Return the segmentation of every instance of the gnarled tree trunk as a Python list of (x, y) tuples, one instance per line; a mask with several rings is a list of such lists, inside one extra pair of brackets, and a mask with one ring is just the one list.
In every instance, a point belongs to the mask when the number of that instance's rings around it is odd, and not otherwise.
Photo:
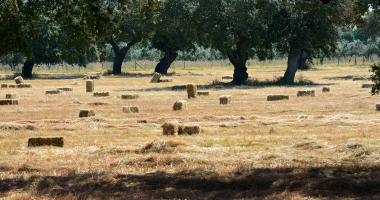
[(289, 53), (288, 58), (287, 69), (284, 75), (283, 80), (284, 81), (287, 83), (293, 83), (298, 66), (298, 61), (300, 57), (301, 53), (301, 49), (299, 48), (291, 48)]
[(119, 45), (116, 43), (113, 37), (111, 37), (109, 41), (108, 39), (108, 43), (111, 44), (115, 54), (115, 57), (113, 65), (113, 74), (121, 74), (121, 72), (122, 64), (125, 58), (127, 53), (131, 47), (140, 41), (142, 40), (140, 39), (136, 39), (129, 42), (127, 46), (125, 46), (120, 49)]
[(235, 51), (232, 52), (232, 51), (227, 53), (227, 56), (232, 64), (234, 65), (234, 70), (233, 81), (231, 81), (235, 84), (240, 85), (245, 82), (248, 78), (248, 74), (247, 71), (246, 62), (248, 59), (248, 57), (241, 55), (239, 52)]
[(22, 76), (25, 78), (31, 78), (33, 76), (32, 73), (33, 68), (35, 63), (34, 62), (32, 59), (27, 58), (27, 59), (24, 64), (22, 68)]
[(155, 72), (162, 74), (167, 74), (167, 72), (171, 64), (176, 58), (178, 55), (179, 54), (175, 50), (168, 48), (166, 48), (164, 54), (165, 52), (164, 56), (156, 66), (155, 68)]
[(306, 65), (307, 57), (306, 51), (302, 49), (301, 52), (298, 62), (298, 69), (308, 69)]

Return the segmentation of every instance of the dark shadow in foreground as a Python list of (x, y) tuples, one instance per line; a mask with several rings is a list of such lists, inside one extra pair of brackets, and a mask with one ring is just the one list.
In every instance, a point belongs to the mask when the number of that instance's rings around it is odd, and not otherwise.
[(23, 191), (39, 195), (45, 195), (61, 197), (72, 195), (81, 199), (95, 198), (99, 199), (108, 198), (125, 199), (129, 198), (164, 199), (223, 199), (250, 198), (287, 199), (294, 195), (317, 198), (319, 197), (332, 198), (375, 199), (380, 198), (380, 166), (360, 166), (342, 167), (300, 168), (260, 169), (254, 168), (222, 176), (212, 172), (199, 169), (174, 173), (158, 172), (141, 175), (130, 175), (106, 173), (96, 174), (75, 174), (68, 176), (33, 176), (27, 179), (18, 178), (12, 179), (3, 179), (0, 183), (0, 197), (4, 197), (4, 193), (11, 191)]

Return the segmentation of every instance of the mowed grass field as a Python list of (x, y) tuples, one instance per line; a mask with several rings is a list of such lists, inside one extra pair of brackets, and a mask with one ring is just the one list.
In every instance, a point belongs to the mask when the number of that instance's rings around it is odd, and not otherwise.
[[(215, 83), (231, 81), (221, 79), (222, 75), (232, 75), (233, 71), (225, 68), (181, 70), (177, 69), (170, 83), (149, 83), (152, 73), (141, 71), (112, 76), (108, 75), (99, 80), (95, 80), (95, 91), (109, 91), (110, 97), (94, 97), (92, 93), (86, 93), (86, 81), (81, 79), (24, 80), (34, 88), (0, 88), (1, 100), (8, 93), (19, 92), (19, 106), (0, 106), (0, 198), (11, 199), (207, 199), (380, 199), (380, 115), (375, 106), (380, 97), (370, 95), (370, 88), (361, 88), (362, 84), (370, 81), (352, 81), (353, 77), (370, 75), (369, 66), (324, 66), (308, 71), (298, 71), (296, 77), (314, 82), (308, 85), (270, 86), (229, 86)], [(200, 125), (201, 131), (200, 135), (163, 136), (161, 124), (176, 120), (180, 125)], [(248, 73), (262, 83), (283, 75), (285, 67), (263, 68), (249, 68)], [(42, 137), (65, 136), (65, 147), (28, 147), (28, 138), (38, 136)], [(173, 90), (171, 86), (182, 85), (193, 83), (200, 85), (197, 91), (208, 90), (210, 95), (188, 100), (186, 90)], [(47, 96), (44, 91), (66, 86), (73, 87), (73, 91)], [(187, 110), (175, 111), (171, 108), (176, 100), (187, 100)], [(271, 94), (283, 94), (291, 96), (289, 100), (267, 101), (266, 97)], [(79, 109), (95, 109), (95, 117), (79, 118)], [(297, 90), (316, 90), (316, 97), (297, 97)], [(139, 107), (140, 113), (123, 113), (122, 106), (134, 105)], [(220, 95), (233, 95), (231, 104), (221, 105), (218, 100)], [(120, 95), (137, 92), (141, 98), (132, 100), (123, 100)], [(324, 86), (331, 87), (331, 92), (321, 93)], [(1, 80), (0, 83), (14, 83), (14, 80)]]

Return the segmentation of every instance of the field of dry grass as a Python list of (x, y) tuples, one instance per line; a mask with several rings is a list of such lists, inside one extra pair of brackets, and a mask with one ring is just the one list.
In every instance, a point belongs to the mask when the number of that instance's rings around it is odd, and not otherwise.
[[(369, 88), (360, 88), (365, 81), (352, 81), (352, 77), (370, 75), (368, 66), (346, 66), (342, 67), (325, 65), (309, 71), (299, 71), (296, 76), (313, 82), (308, 85), (274, 86), (266, 83), (284, 73), (284, 67), (251, 67), (247, 72), (263, 86), (230, 86), (217, 83), (229, 81), (220, 78), (226, 74), (232, 75), (232, 70), (225, 68), (183, 70), (179, 69), (170, 77), (175, 82), (163, 83), (149, 83), (152, 73), (143, 71), (129, 72), (119, 76), (108, 75), (99, 80), (95, 80), (95, 91), (109, 91), (110, 97), (95, 97), (86, 92), (86, 84), (84, 79), (40, 79), (26, 80), (34, 88), (0, 88), (1, 100), (8, 93), (19, 92), (19, 106), (0, 106), (0, 198), (11, 199), (204, 199), (358, 199), (380, 199), (380, 129), (380, 116), (374, 105), (380, 101), (380, 96), (371, 96)], [(161, 125), (169, 121), (176, 121), (180, 124), (195, 124), (201, 126), (200, 135), (178, 136), (163, 136)], [(183, 85), (196, 82), (199, 86), (198, 90), (209, 90), (211, 95), (188, 100), (186, 110), (172, 111), (174, 101), (187, 99), (186, 90), (172, 90), (172, 86)], [(65, 147), (27, 147), (28, 138), (36, 136), (65, 136)], [(47, 96), (44, 91), (66, 86), (73, 87), (73, 91)], [(274, 101), (265, 100), (268, 94), (285, 94), (290, 96), (290, 100)], [(95, 109), (95, 118), (78, 118), (80, 109)], [(297, 97), (297, 90), (315, 89), (317, 95), (313, 97)], [(140, 113), (123, 113), (122, 107), (133, 105), (140, 107)], [(221, 105), (218, 98), (222, 95), (232, 95), (232, 104)], [(121, 94), (138, 93), (141, 98), (130, 100), (120, 99)], [(329, 86), (332, 92), (322, 93), (323, 86)], [(0, 83), (12, 83), (12, 80), (1, 80)]]

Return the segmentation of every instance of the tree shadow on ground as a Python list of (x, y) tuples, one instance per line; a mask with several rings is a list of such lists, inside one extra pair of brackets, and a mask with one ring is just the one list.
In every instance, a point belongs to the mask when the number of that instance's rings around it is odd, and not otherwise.
[(131, 175), (107, 173), (89, 174), (76, 174), (68, 176), (32, 176), (26, 179), (21, 178), (3, 179), (0, 183), (0, 197), (9, 191), (23, 191), (38, 195), (44, 195), (64, 197), (70, 195), (83, 199), (94, 198), (98, 199), (109, 198), (124, 199), (128, 198), (165, 199), (221, 199), (252, 198), (285, 199), (295, 194), (303, 196), (316, 198), (320, 197), (331, 198), (375, 199), (380, 197), (380, 166), (349, 166), (331, 167), (327, 166), (318, 168), (280, 168), (276, 169), (262, 168), (254, 168), (243, 172), (239, 171), (223, 176), (201, 169), (171, 173), (161, 171), (140, 175)]
[(354, 76), (350, 75), (348, 76), (344, 76), (330, 77), (325, 77), (321, 79), (334, 80), (350, 80), (355, 77), (361, 77), (359, 76)]

